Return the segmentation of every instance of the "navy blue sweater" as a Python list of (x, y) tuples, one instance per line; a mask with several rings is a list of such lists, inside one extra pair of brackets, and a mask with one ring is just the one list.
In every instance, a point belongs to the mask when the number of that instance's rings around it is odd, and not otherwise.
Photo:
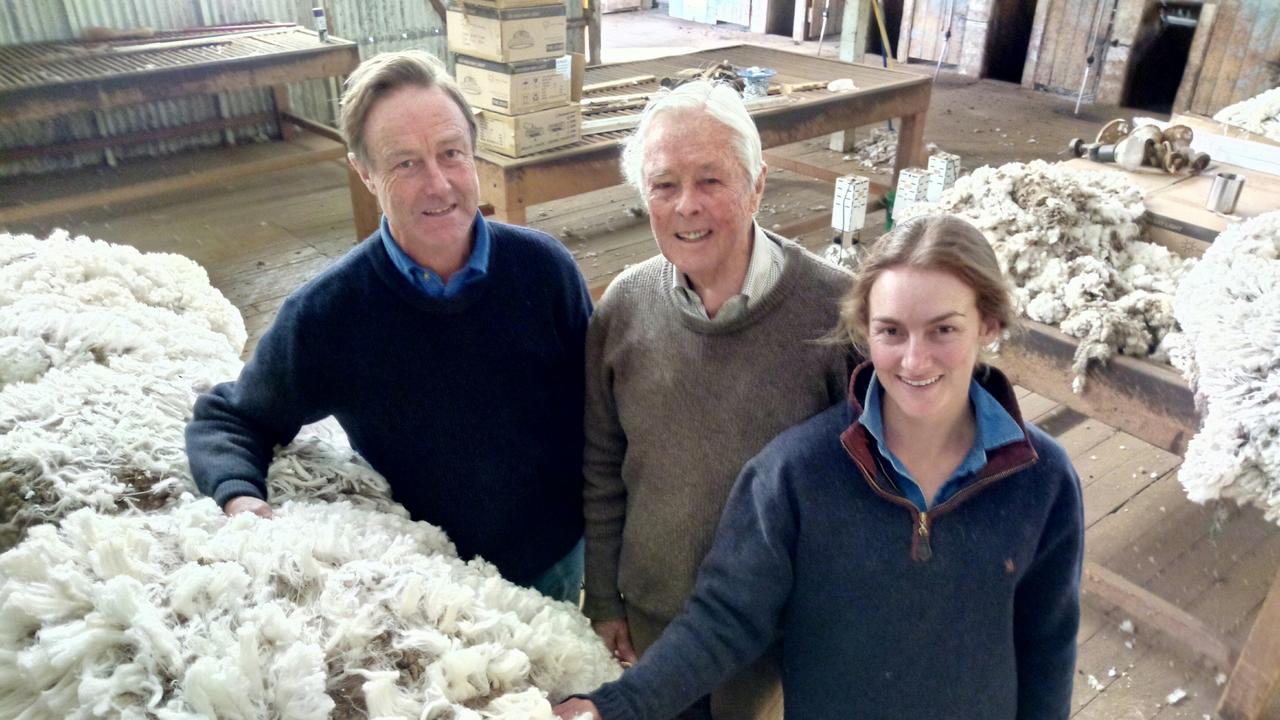
[(264, 478), (275, 446), (288, 443), (303, 425), (331, 415), (344, 427), (355, 449), (389, 480), (394, 496), (415, 518), (443, 527), (464, 558), (479, 555), (494, 563), (507, 579), (526, 585), (564, 555), (582, 535), (582, 416), (585, 332), (592, 304), (572, 256), (552, 237), (530, 230), (490, 222), (491, 252), (487, 276), (460, 297), (435, 300), (413, 288), (392, 263), (377, 233), (289, 297), (237, 381), (219, 385), (198, 399), (186, 436), (191, 469), (200, 489), (221, 504), (238, 495), (266, 496)]
[[(1041, 430), (1027, 425), (1024, 439), (994, 450), (975, 480), (948, 500), (923, 513), (889, 487), (876, 469), (869, 433), (854, 422), (860, 411), (856, 401), (837, 405), (779, 436), (745, 467), (728, 502), (712, 549), (701, 567), (695, 589), (685, 609), (637, 665), (590, 696), (606, 720), (669, 718), (756, 656), (781, 632), (786, 717), (800, 718), (1034, 720), (1069, 718), (1083, 544), (1082, 502), (1078, 479), (1063, 449)], [(982, 384), (1021, 422), (1010, 384), (994, 369)], [(863, 397), (871, 368), (864, 364), (851, 382), (851, 398)]]

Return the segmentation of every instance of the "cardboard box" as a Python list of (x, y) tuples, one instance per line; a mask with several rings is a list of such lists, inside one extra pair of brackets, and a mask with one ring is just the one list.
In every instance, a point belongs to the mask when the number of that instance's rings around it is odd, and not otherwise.
[(864, 227), (870, 187), (870, 182), (868, 178), (852, 174), (839, 177), (836, 181), (833, 199), (832, 228), (844, 232), (859, 232)]
[(920, 168), (905, 168), (900, 173), (894, 201), (894, 216), (895, 220), (914, 204), (926, 201), (929, 175), (928, 171)]
[(927, 201), (932, 202), (939, 202), (945, 190), (953, 186), (959, 175), (961, 164), (959, 156), (943, 152), (939, 152), (930, 157), (928, 163), (929, 177), (927, 193)]
[(447, 37), (449, 50), (461, 54), (502, 63), (558, 57), (565, 53), (567, 23), (565, 6), (561, 4), (498, 10), (488, 6), (469, 4), (451, 6), (447, 13)]
[(581, 138), (581, 110), (577, 104), (569, 104), (560, 107), (527, 114), (511, 116), (489, 111), (481, 111), (476, 114), (478, 126), (478, 144), (481, 149), (497, 152), (512, 157), (519, 157), (575, 143)]
[(456, 59), (455, 76), (460, 87), (473, 107), (513, 115), (527, 113), (565, 105), (571, 99), (571, 61), (568, 55), (553, 59), (532, 60), (515, 63), (500, 63), (459, 55)]

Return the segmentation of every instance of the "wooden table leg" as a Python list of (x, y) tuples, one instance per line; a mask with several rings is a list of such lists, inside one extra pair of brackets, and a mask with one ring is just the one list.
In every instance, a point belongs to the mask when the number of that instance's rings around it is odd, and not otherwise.
[(286, 116), (291, 110), (288, 89), (286, 85), (276, 85), (271, 87), (271, 92), (274, 104), (277, 123), (283, 140), (288, 141), (293, 140), (296, 135), (294, 126), (287, 120)]
[(519, 169), (504, 169), (478, 158), (477, 168), (481, 189), (481, 198), (483, 202), (491, 203), (494, 208), (494, 219), (506, 223), (517, 225), (525, 225), (527, 219), (523, 188), (523, 171)]
[(381, 213), (376, 197), (369, 192), (357, 172), (348, 164), (348, 179), (356, 237), (355, 242), (359, 242), (370, 235), (380, 227)]
[(924, 162), (924, 153), (923, 140), (926, 116), (926, 112), (922, 111), (911, 115), (906, 115), (901, 118), (894, 170), (893, 183), (896, 187), (898, 176), (902, 169), (910, 167), (922, 167)]
[(1251, 630), (1217, 708), (1218, 715), (1224, 720), (1263, 720), (1265, 714), (1280, 698), (1280, 650), (1280, 572), (1278, 572)]

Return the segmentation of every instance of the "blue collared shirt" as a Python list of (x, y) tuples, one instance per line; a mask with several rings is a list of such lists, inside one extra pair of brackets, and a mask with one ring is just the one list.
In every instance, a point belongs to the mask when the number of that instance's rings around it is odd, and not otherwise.
[[(941, 487), (934, 498), (933, 506), (940, 504), (954, 495), (987, 464), (987, 452), (1024, 438), (1024, 431), (999, 402), (974, 379), (970, 383), (969, 396), (976, 423), (974, 444), (952, 475)], [(885, 470), (892, 473), (904, 496), (923, 512), (931, 508), (918, 485), (911, 476), (904, 463), (888, 448), (883, 421), (882, 398), (883, 391), (877, 377), (873, 374), (864, 399), (864, 410), (858, 420), (875, 439), (878, 452), (890, 464)]]
[(384, 246), (393, 263), (411, 284), (429, 297), (437, 299), (450, 299), (456, 297), (466, 288), (474, 284), (486, 276), (488, 270), (490, 249), (490, 233), (487, 223), (478, 211), (473, 226), (473, 245), (467, 263), (449, 278), (447, 283), (434, 271), (418, 264), (400, 247), (393, 237), (385, 215), (381, 218), (380, 231)]

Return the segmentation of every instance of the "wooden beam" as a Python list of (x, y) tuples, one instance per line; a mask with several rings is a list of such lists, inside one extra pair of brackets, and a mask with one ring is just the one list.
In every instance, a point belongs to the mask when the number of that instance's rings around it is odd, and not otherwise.
[(1225, 689), (1217, 711), (1222, 720), (1264, 720), (1266, 711), (1274, 709), (1280, 695), (1280, 573), (1279, 571), (1258, 614)]
[(639, 75), (613, 80), (587, 84), (583, 86), (582, 91), (585, 94), (599, 91), (608, 90), (642, 84), (655, 81), (657, 77), (649, 73), (644, 75)]
[(52, 215), (58, 215), (106, 205), (122, 204), (169, 193), (195, 189), (232, 181), (242, 178), (345, 157), (345, 146), (300, 153), (254, 161), (115, 188), (0, 209), (0, 227)]
[(155, 71), (149, 81), (142, 82), (135, 74), (59, 86), (56, 93), (45, 87), (29, 88), (0, 93), (0, 103), (5, 106), (5, 122), (41, 120), (76, 112), (114, 108), (191, 95), (205, 95), (349, 74), (359, 63), (358, 48), (353, 42), (329, 46), (329, 52), (285, 55), (275, 58), (245, 58), (210, 66), (178, 68), (172, 71)]
[(381, 212), (377, 199), (367, 188), (351, 164), (347, 163), (348, 182), (352, 208), (355, 231), (355, 241), (359, 242), (379, 228)]
[(1188, 54), (1188, 58), (1172, 108), (1174, 113), (1186, 112), (1190, 108), (1201, 79), (1201, 73), (1208, 50), (1208, 46), (1218, 9), (1217, 4), (1205, 4), (1200, 7), (1197, 24)]
[(30, 158), (72, 154), (79, 152), (100, 150), (110, 147), (121, 147), (182, 137), (212, 131), (220, 131), (230, 127), (237, 127), (270, 123), (274, 115), (266, 112), (227, 118), (217, 118), (176, 127), (154, 129), (113, 136), (89, 138), (53, 144), (16, 147), (0, 149), (0, 162), (11, 162)]
[(432, 9), (436, 14), (442, 26), (444, 26), (447, 22), (447, 10), (442, 0), (430, 0), (430, 5)]
[(310, 132), (342, 144), (345, 146), (345, 141), (341, 133), (338, 129), (322, 123), (303, 117), (294, 114), (290, 112), (282, 113), (284, 121), (295, 125)]
[(1086, 561), (1084, 565), (1082, 589), (1085, 594), (1094, 596), (1118, 608), (1136, 624), (1148, 627), (1165, 639), (1185, 649), (1199, 662), (1221, 672), (1231, 672), (1237, 651), (1204, 623), (1172, 604), (1093, 561)]
[(1016, 332), (1011, 340), (1004, 343), (995, 362), (1013, 382), (1163, 449), (1182, 455), (1191, 437), (1199, 430), (1199, 420), (1192, 393), (1178, 373), (1170, 367), (1126, 356), (1112, 357), (1105, 366), (1095, 365), (1089, 369), (1085, 391), (1079, 395), (1072, 391), (1072, 362), (1079, 341), (1052, 327), (1024, 319), (1021, 324), (1022, 332)]

